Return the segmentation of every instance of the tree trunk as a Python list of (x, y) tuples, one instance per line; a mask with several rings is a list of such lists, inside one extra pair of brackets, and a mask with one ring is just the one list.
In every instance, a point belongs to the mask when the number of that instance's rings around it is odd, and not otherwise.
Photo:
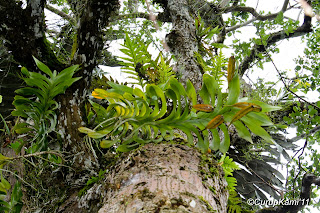
[(75, 155), (74, 162), (76, 168), (90, 170), (98, 163), (91, 151), (85, 145), (78, 130), (79, 127), (84, 126), (85, 114), (84, 104), (90, 92), (88, 89), (91, 83), (93, 70), (97, 65), (97, 60), (100, 56), (103, 45), (101, 31), (110, 21), (109, 19), (117, 13), (120, 6), (118, 0), (114, 0), (106, 2), (101, 2), (98, 0), (87, 0), (85, 3), (85, 7), (81, 13), (80, 24), (77, 33), (77, 38), (73, 45), (73, 51), (71, 54), (73, 64), (81, 64), (81, 70), (76, 74), (83, 78), (67, 89), (66, 94), (59, 96), (59, 103), (61, 104), (58, 128), (60, 133), (63, 137), (64, 141), (64, 150), (70, 151), (75, 154), (78, 153), (84, 153), (81, 155)]
[(192, 82), (196, 90), (198, 90), (201, 88), (202, 78), (202, 74), (194, 53), (198, 51), (198, 42), (196, 36), (196, 28), (194, 22), (194, 18), (192, 18), (189, 9), (188, 0), (168, 0), (167, 6), (172, 22), (172, 29), (170, 33), (166, 36), (166, 40), (170, 49), (175, 56), (177, 62), (176, 66), (181, 79), (181, 82), (185, 84), (188, 79)]
[(72, 197), (66, 202), (60, 212), (89, 212), (110, 213), (119, 213), (124, 212), (128, 213), (143, 212), (197, 212), (201, 213), (210, 212), (214, 212), (221, 213), (226, 212), (228, 196), (227, 184), (223, 176), (223, 172), (218, 164), (213, 160), (208, 160), (208, 156), (205, 157), (200, 154), (198, 150), (179, 144), (149, 144), (129, 154), (124, 154), (117, 161), (114, 166), (107, 171), (106, 178), (100, 183), (95, 184), (87, 193), (78, 200)]
[[(66, 190), (61, 186), (66, 186), (67, 200), (58, 203), (53, 202), (52, 209), (59, 205), (59, 212), (150, 212), (226, 212), (228, 196), (227, 184), (220, 166), (214, 162), (209, 163), (203, 159), (198, 150), (177, 144), (149, 144), (139, 149), (123, 155), (107, 172), (106, 179), (92, 187), (79, 200), (78, 191), (83, 187), (86, 180), (85, 176), (93, 176), (87, 171), (92, 169), (96, 161), (91, 152), (85, 145), (81, 136), (78, 131), (78, 127), (84, 125), (85, 115), (83, 108), (84, 102), (87, 95), (93, 69), (96, 65), (103, 47), (101, 36), (101, 30), (110, 22), (112, 17), (119, 9), (118, 0), (107, 1), (91, 0), (85, 0), (85, 8), (79, 15), (80, 20), (72, 54), (71, 64), (80, 64), (81, 70), (76, 74), (83, 77), (58, 98), (59, 105), (58, 132), (62, 139), (62, 150), (74, 155), (73, 161), (68, 163), (75, 171), (63, 170), (63, 178), (58, 178), (54, 181), (46, 179), (49, 188), (60, 190)], [(68, 65), (62, 63), (56, 58), (45, 37), (43, 13), (45, 1), (39, 0), (33, 2), (28, 0), (28, 7), (24, 10), (19, 3), (12, 1), (0, 3), (0, 19), (6, 21), (8, 28), (0, 27), (0, 36), (11, 42), (7, 44), (7, 48), (11, 51), (16, 61), (34, 71), (36, 69), (32, 59), (32, 54), (46, 64), (53, 70), (60, 71)], [(194, 54), (198, 49), (195, 33), (194, 19), (189, 14), (187, 0), (176, 1), (170, 0), (168, 6), (173, 23), (173, 29), (169, 36), (170, 46), (177, 59), (177, 66), (184, 84), (189, 78), (197, 90), (201, 89), (202, 75)], [(20, 24), (15, 30), (15, 23)], [(22, 17), (27, 17), (18, 22)], [(34, 15), (31, 11), (37, 11)]]

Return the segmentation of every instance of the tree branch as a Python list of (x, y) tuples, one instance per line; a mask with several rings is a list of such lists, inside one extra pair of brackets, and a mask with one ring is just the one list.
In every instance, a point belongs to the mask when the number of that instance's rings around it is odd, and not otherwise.
[[(135, 12), (137, 13), (131, 13), (119, 15), (115, 17), (113, 21), (116, 21), (131, 18), (141, 18), (145, 19), (150, 20), (150, 15), (147, 13), (139, 12)], [(167, 12), (165, 11), (166, 12), (158, 13), (157, 17), (156, 15), (156, 20), (158, 20), (162, 22), (171, 22), (171, 19)]]
[(226, 28), (226, 33), (233, 31), (239, 28), (247, 25), (257, 20), (263, 21), (268, 20), (274, 19), (278, 16), (280, 12), (282, 12), (284, 13), (287, 9), (289, 1), (290, 0), (285, 0), (281, 10), (279, 12), (271, 14), (266, 15), (262, 15), (258, 13), (255, 9), (251, 7), (237, 6), (232, 6), (224, 9), (223, 12), (227, 13), (230, 12), (247, 12), (251, 13), (254, 17), (254, 18), (241, 24), (233, 26), (227, 29)]
[(284, 39), (292, 38), (301, 36), (306, 34), (310, 32), (312, 32), (311, 25), (311, 17), (305, 15), (304, 19), (304, 23), (299, 27), (291, 33), (285, 32), (284, 30), (271, 34), (267, 40), (265, 45), (263, 44), (255, 44), (251, 51), (251, 53), (246, 57), (244, 59), (242, 63), (239, 67), (239, 73), (241, 77), (245, 72), (248, 69), (255, 59), (259, 58), (258, 54), (266, 51), (268, 47), (269, 47), (273, 44)]
[(55, 8), (50, 5), (46, 4), (45, 7), (45, 8), (54, 13), (60, 16), (74, 25), (76, 24), (76, 22), (73, 17), (67, 14), (62, 11)]
[(320, 130), (320, 126), (318, 126), (314, 127), (314, 128), (310, 130), (308, 134), (304, 133), (299, 136), (293, 137), (295, 138), (287, 139), (287, 141), (291, 143), (292, 143), (304, 138), (305, 137), (308, 135), (313, 134), (319, 131)]
[(116, 17), (115, 18), (116, 20), (120, 20), (130, 18), (141, 18), (150, 20), (149, 19), (149, 14), (147, 13), (141, 12), (137, 12), (135, 13), (131, 13), (119, 15)]
[(299, 99), (300, 100), (301, 100), (319, 110), (320, 110), (320, 109), (317, 105), (312, 103), (308, 101), (304, 98), (298, 95), (290, 89), (288, 85), (285, 82), (281, 74), (271, 57), (269, 53), (267, 51), (266, 53), (268, 58), (269, 58), (277, 72), (280, 78), (280, 79), (284, 85), (284, 86), (288, 92), (289, 92)]
[[(299, 199), (295, 200), (289, 200), (292, 201), (289, 205), (282, 204), (282, 205), (269, 208), (262, 209), (257, 211), (256, 213), (296, 213), (303, 209), (304, 207), (310, 203), (311, 185), (314, 184), (318, 186), (320, 186), (320, 177), (318, 177), (313, 174), (306, 173), (302, 179), (301, 190)], [(284, 203), (287, 200), (283, 200)]]

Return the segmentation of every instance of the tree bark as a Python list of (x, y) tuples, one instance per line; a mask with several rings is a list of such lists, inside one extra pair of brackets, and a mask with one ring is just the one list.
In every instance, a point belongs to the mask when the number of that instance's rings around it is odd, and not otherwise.
[(202, 157), (198, 150), (179, 144), (149, 144), (129, 154), (124, 154), (107, 172), (106, 178), (100, 183), (95, 184), (87, 193), (78, 200), (73, 198), (73, 202), (65, 202), (66, 206), (59, 212), (84, 212), (117, 213), (124, 212), (128, 213), (143, 212), (195, 212), (199, 213), (212, 212), (222, 213), (226, 212), (228, 196), (227, 184), (223, 176), (223, 172), (217, 162), (213, 161), (209, 165)]
[(197, 61), (194, 53), (198, 51), (198, 42), (196, 38), (196, 30), (194, 22), (194, 18), (191, 17), (189, 9), (189, 4), (187, 0), (167, 0), (167, 8), (169, 12), (171, 18), (172, 24), (172, 29), (170, 33), (166, 35), (166, 40), (170, 49), (175, 56), (177, 64), (176, 64), (178, 72), (182, 82), (185, 84), (188, 79), (192, 82), (194, 86), (197, 91), (201, 88), (202, 76), (199, 65)]
[(119, 8), (119, 2), (116, 0), (106, 2), (97, 0), (89, 0), (85, 2), (85, 7), (82, 12), (80, 19), (80, 24), (77, 33), (77, 37), (74, 42), (71, 55), (72, 59), (72, 64), (81, 64), (81, 69), (76, 75), (83, 77), (68, 89), (65, 94), (61, 95), (59, 98), (59, 102), (61, 103), (58, 127), (60, 135), (62, 135), (64, 140), (64, 150), (70, 151), (73, 153), (83, 153), (83, 155), (76, 155), (74, 162), (76, 167), (84, 169), (90, 169), (98, 162), (82, 141), (83, 140), (78, 129), (80, 126), (84, 126), (85, 113), (84, 104), (90, 91), (88, 91), (92, 78), (93, 69), (97, 66), (97, 60), (99, 59), (103, 46), (102, 37), (102, 30), (110, 21), (112, 16), (116, 14)]

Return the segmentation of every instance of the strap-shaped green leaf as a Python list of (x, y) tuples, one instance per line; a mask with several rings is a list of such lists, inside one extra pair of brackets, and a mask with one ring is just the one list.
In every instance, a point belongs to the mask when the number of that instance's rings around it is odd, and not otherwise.
[(33, 56), (33, 58), (38, 68), (42, 71), (48, 75), (50, 76), (48, 77), (52, 77), (52, 71), (47, 67), (49, 66), (47, 66), (43, 63)]
[(224, 137), (220, 145), (219, 149), (222, 153), (226, 153), (228, 150), (230, 146), (230, 138), (229, 134), (228, 129), (225, 124), (221, 124), (219, 127), (222, 131), (224, 133)]
[(26, 67), (22, 67), (21, 69), (21, 73), (27, 77), (30, 77), (30, 74)]
[(240, 137), (250, 142), (251, 143), (253, 143), (250, 132), (249, 131), (245, 125), (240, 121), (239, 120), (234, 122), (233, 123), (234, 127), (235, 126), (239, 136)]
[(235, 104), (238, 100), (240, 93), (240, 84), (239, 75), (236, 74), (233, 78), (229, 84), (228, 100), (226, 104), (226, 105), (230, 105)]
[(179, 84), (177, 80), (173, 78), (171, 78), (168, 83), (167, 86), (168, 87), (175, 93), (175, 98), (174, 98), (176, 103), (177, 109), (176, 107), (175, 119), (179, 119), (181, 115), (182, 110), (181, 97), (182, 95), (186, 96), (186, 93), (184, 89), (180, 83), (180, 86), (182, 87), (176, 86), (179, 85)]
[(161, 102), (161, 110), (157, 112), (158, 104), (158, 100), (156, 100), (156, 102), (155, 106), (157, 106), (157, 109), (156, 107), (151, 115), (151, 117), (153, 117), (155, 119), (161, 118), (166, 112), (167, 110), (167, 106), (166, 99), (164, 93), (158, 86), (154, 85), (147, 85), (146, 89), (146, 93), (152, 97), (157, 97), (157, 99), (160, 98)]
[(188, 78), (187, 85), (186, 83), (187, 88), (186, 91), (189, 98), (190, 100), (191, 98), (192, 105), (196, 105), (197, 103), (197, 95), (194, 87), (190, 80)]
[(255, 121), (247, 117), (244, 117), (241, 119), (250, 130), (255, 134), (259, 136), (265, 140), (270, 143), (275, 143), (275, 142), (265, 129), (255, 123)]
[(29, 87), (25, 87), (23, 88), (17, 89), (15, 92), (18, 94), (26, 96), (36, 96), (38, 97), (40, 102), (44, 103), (47, 99), (48, 98), (47, 94), (43, 91), (39, 89)]
[[(216, 128), (214, 129), (210, 129), (211, 133), (212, 133), (213, 139), (211, 142), (209, 147), (213, 150), (215, 151), (219, 150), (220, 146), (220, 137), (218, 131), (218, 129)], [(207, 129), (206, 131), (208, 131)]]
[(82, 133), (86, 133), (87, 134), (91, 132), (94, 132), (94, 130), (84, 127), (79, 127), (78, 130)]
[(204, 104), (210, 104), (210, 94), (206, 85), (204, 84), (203, 83), (201, 90), (200, 89), (199, 94), (202, 99)]
[(79, 69), (79, 65), (74, 65), (72, 66), (67, 68), (58, 73), (58, 75), (56, 77), (52, 78), (53, 84), (54, 87), (61, 83), (65, 83), (70, 81), (68, 80), (71, 80), (73, 75), (74, 75), (75, 71), (76, 71)]
[(102, 138), (106, 136), (106, 134), (102, 134), (98, 132), (92, 131), (94, 132), (89, 132), (87, 133), (89, 137), (96, 139), (98, 139)]
[(218, 84), (217, 83), (213, 77), (207, 74), (204, 74), (203, 78), (203, 82), (206, 86), (208, 90), (209, 95), (210, 93), (211, 105), (214, 106), (215, 106), (216, 95), (216, 91), (219, 90)]
[(278, 106), (273, 106), (266, 103), (259, 101), (253, 100), (248, 102), (254, 103), (258, 105), (262, 108), (262, 111), (260, 112), (267, 112), (276, 111), (282, 109), (282, 107)]
[(260, 125), (261, 126), (272, 126), (274, 125), (272, 121), (270, 119), (266, 114), (259, 112), (260, 113), (255, 112), (251, 112), (246, 115), (246, 116), (252, 120), (255, 120), (256, 124)]
[(114, 82), (109, 81), (107, 82), (115, 91), (116, 92), (122, 95), (126, 92), (130, 94), (133, 94), (133, 88), (127, 87), (127, 86), (114, 83)]
[(119, 142), (119, 140), (104, 140), (100, 141), (100, 147), (103, 148), (109, 148), (115, 144)]

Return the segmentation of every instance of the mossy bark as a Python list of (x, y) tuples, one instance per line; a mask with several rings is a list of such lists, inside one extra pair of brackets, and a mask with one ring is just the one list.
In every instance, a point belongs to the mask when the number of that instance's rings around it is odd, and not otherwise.
[(128, 154), (123, 154), (114, 165), (107, 172), (104, 180), (96, 184), (83, 195), (79, 200), (75, 196), (66, 201), (61, 212), (86, 212), (115, 213), (124, 212), (128, 213), (143, 212), (196, 212), (200, 213), (211, 212), (223, 213), (227, 211), (227, 203), (228, 197), (227, 184), (225, 180), (220, 166), (213, 160), (211, 164), (204, 162), (202, 156), (197, 149), (178, 144), (148, 144), (135, 151)]

